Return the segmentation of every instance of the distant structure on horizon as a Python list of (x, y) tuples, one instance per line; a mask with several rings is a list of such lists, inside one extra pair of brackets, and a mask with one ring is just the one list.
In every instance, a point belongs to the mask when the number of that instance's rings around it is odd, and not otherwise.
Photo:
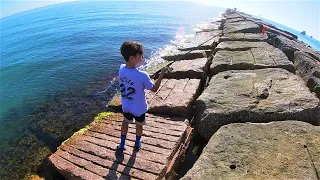
[(302, 35), (306, 35), (306, 31), (302, 31), (301, 33)]

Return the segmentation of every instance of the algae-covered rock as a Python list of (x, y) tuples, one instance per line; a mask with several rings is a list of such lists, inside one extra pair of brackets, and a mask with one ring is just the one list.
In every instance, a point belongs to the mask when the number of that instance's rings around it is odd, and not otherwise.
[(318, 180), (317, 174), (320, 174), (320, 127), (311, 125), (305, 122), (293, 121), (281, 121), (283, 122), (259, 123), (239, 123), (226, 125), (220, 128), (212, 137), (195, 164), (182, 179), (185, 180), (190, 179), (194, 180), (199, 179), (274, 179)]
[(234, 70), (222, 72), (212, 77), (208, 87), (203, 92), (197, 100), (195, 108), (195, 117), (196, 127), (201, 136), (208, 140), (217, 129), (226, 124), (241, 122), (258, 122), (279, 121), (289, 119), (294, 119), (304, 121), (308, 121), (314, 124), (320, 124), (319, 110), (319, 99), (313, 94), (309, 90), (304, 84), (306, 84), (299, 77), (283, 69), (275, 68), (266, 68), (268, 69), (250, 70)]

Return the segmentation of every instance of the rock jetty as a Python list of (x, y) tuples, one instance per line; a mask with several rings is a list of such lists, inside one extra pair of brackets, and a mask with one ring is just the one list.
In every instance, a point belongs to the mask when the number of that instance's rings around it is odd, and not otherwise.
[[(128, 140), (128, 148), (121, 157), (117, 154), (116, 145), (119, 140), (121, 119), (121, 102), (119, 93), (108, 104), (115, 112), (105, 114), (77, 133), (58, 148), (57, 152), (49, 157), (50, 161), (67, 179), (176, 179), (190, 141), (192, 130), (207, 142), (199, 158), (193, 166), (181, 179), (307, 179), (318, 180), (320, 172), (320, 69), (320, 53), (297, 40), (297, 36), (243, 13), (228, 9), (219, 21), (209, 23), (192, 38), (187, 40), (177, 52), (162, 57), (169, 62), (169, 66), (174, 70), (167, 73), (158, 91), (154, 93), (147, 91), (146, 96), (149, 104), (148, 121), (143, 135), (144, 141), (143, 149), (138, 152), (133, 151), (134, 125), (130, 125)], [(262, 27), (266, 28), (266, 34), (262, 34)]]

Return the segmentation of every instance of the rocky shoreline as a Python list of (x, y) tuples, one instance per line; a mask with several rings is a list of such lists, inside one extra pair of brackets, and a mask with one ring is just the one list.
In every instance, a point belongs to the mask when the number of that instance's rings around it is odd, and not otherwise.
[[(182, 179), (217, 179), (221, 178), (232, 179), (262, 178), (271, 179), (291, 178), (302, 179), (317, 179), (320, 171), (320, 140), (319, 136), (320, 114), (319, 102), (320, 90), (320, 53), (314, 50), (304, 43), (297, 40), (297, 36), (243, 13), (231, 11), (223, 14), (222, 20), (210, 23), (203, 29), (196, 34), (194, 39), (181, 48), (179, 52), (165, 56), (164, 59), (171, 61), (183, 55), (183, 59), (172, 63), (173, 71), (167, 74), (163, 85), (164, 89), (172, 90), (168, 96), (163, 96), (161, 90), (155, 95), (146, 97), (150, 104), (150, 112), (175, 115), (179, 114), (191, 120), (196, 132), (208, 142), (199, 159)], [(178, 85), (172, 84), (170, 79), (178, 79), (182, 80), (186, 78), (193, 79), (200, 79), (198, 89), (194, 88), (194, 98), (182, 92), (172, 92), (173, 87), (183, 88)], [(109, 106), (120, 109), (121, 105), (118, 97), (115, 96)], [(179, 96), (190, 97), (184, 104)], [(260, 33), (263, 25), (266, 29), (266, 34)], [(192, 87), (186, 82), (184, 87)], [(191, 50), (187, 56), (183, 54)]]
[[(204, 141), (205, 148), (199, 158), (190, 170), (181, 179), (319, 179), (320, 169), (320, 105), (319, 101), (320, 93), (320, 53), (297, 40), (297, 36), (243, 13), (228, 9), (223, 15), (221, 20), (210, 23), (175, 53), (162, 57), (166, 60), (173, 62), (169, 65), (174, 70), (167, 73), (157, 93), (147, 92), (147, 99), (149, 103), (149, 112), (152, 117), (163, 123), (179, 124), (187, 118), (194, 129), (194, 134), (199, 134)], [(91, 177), (107, 178), (108, 175), (85, 164), (81, 166), (69, 159), (71, 155), (81, 158), (75, 152), (89, 153), (105, 160), (112, 161), (113, 146), (109, 146), (117, 141), (113, 136), (117, 137), (111, 126), (102, 130), (98, 130), (101, 124), (96, 123), (111, 124), (121, 121), (121, 115), (117, 114), (112, 119), (112, 123), (104, 120), (91, 123), (88, 128), (75, 135), (66, 144), (59, 147), (57, 152), (48, 159), (67, 178), (84, 179)], [(190, 139), (185, 137), (175, 140), (173, 147), (182, 147), (170, 149), (171, 154), (166, 161), (160, 161), (162, 169), (139, 176), (131, 171), (127, 172), (104, 165), (103, 171), (112, 171), (120, 176), (140, 178), (147, 177), (170, 179), (176, 179), (180, 166)], [(80, 145), (85, 137), (86, 145), (103, 143), (92, 137), (92, 132), (105, 133), (98, 136), (108, 136), (108, 150), (109, 154), (103, 153), (104, 149), (99, 147), (102, 151)], [(118, 93), (109, 103), (109, 107), (116, 111), (121, 112), (121, 101)], [(142, 165), (143, 159), (150, 161), (150, 157), (144, 157), (142, 152), (140, 165), (121, 162), (117, 162), (121, 167), (137, 169)], [(170, 137), (166, 135), (161, 137), (147, 131), (145, 135), (149, 138), (167, 138), (170, 142)], [(148, 142), (152, 151), (162, 154), (155, 144)], [(150, 132), (165, 131), (158, 126), (159, 130), (148, 127)], [(164, 115), (168, 117), (179, 117), (172, 121), (167, 118), (163, 119)], [(266, 34), (261, 33), (261, 27), (266, 27)], [(68, 149), (68, 145), (77, 148), (77, 151)], [(84, 168), (81, 172), (73, 168)], [(95, 161), (89, 157), (89, 162)], [(62, 163), (68, 160), (67, 164)], [(74, 177), (75, 173), (79, 175)]]

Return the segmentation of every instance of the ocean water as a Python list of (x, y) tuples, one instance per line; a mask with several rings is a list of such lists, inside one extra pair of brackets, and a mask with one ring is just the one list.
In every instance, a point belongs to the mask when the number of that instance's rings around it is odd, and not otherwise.
[(0, 112), (0, 179), (20, 179), (22, 174), (31, 170), (38, 156), (48, 154), (47, 149), (53, 152), (57, 146), (74, 132), (88, 124), (97, 113), (103, 111), (107, 102), (114, 92), (112, 83), (117, 75), (119, 65), (124, 62), (119, 51), (121, 44), (126, 40), (135, 40), (144, 44), (146, 62), (151, 64), (161, 60), (160, 56), (180, 44), (186, 38), (195, 33), (196, 25), (207, 22), (219, 16), (225, 9), (188, 2), (98, 2), (72, 2), (49, 6), (28, 11), (0, 19), (1, 34), (0, 89), (1, 97)]
[(143, 42), (145, 49), (145, 55), (147, 59), (179, 35), (190, 34), (195, 24), (213, 17), (217, 17), (221, 11), (216, 11), (211, 8), (192, 3), (146, 2), (77, 2), (73, 3), (64, 3), (34, 10), (12, 16), (1, 20), (1, 62), (0, 66), (1, 78), (0, 88), (1, 92), (0, 117), (0, 125), (4, 121), (3, 116), (12, 109), (21, 108), (26, 104), (41, 101), (46, 95), (76, 87), (83, 86), (115, 76), (119, 65), (123, 60), (119, 52), (119, 48), (122, 42), (129, 39)]

